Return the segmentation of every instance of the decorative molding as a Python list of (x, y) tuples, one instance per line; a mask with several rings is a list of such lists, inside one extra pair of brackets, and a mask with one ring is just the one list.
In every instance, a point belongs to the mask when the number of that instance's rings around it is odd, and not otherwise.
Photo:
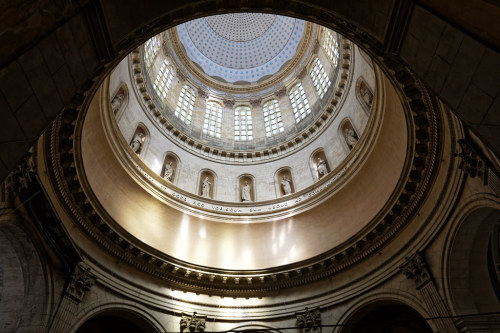
[(33, 156), (32, 149), (27, 153), (27, 154), (21, 161), (9, 174), (3, 182), (3, 186), (2, 201), (15, 198), (22, 191), (28, 188), (29, 183), (32, 181), (31, 175), (36, 171), (35, 162)]
[(177, 68), (176, 70), (176, 74), (180, 81), (182, 82), (186, 82), (188, 79), (187, 75), (181, 70)]
[(405, 258), (405, 262), (400, 268), (401, 272), (406, 276), (406, 278), (414, 281), (418, 290), (425, 284), (431, 281), (431, 277), (427, 267), (427, 264), (423, 256), (419, 251), (417, 253)]
[(250, 100), (250, 102), (251, 106), (255, 108), (260, 107), (262, 103), (262, 99), (253, 99), (255, 100)]
[(477, 176), (483, 176), (484, 174), (483, 170), (484, 164), (481, 158), (477, 154), (476, 150), (470, 142), (465, 139), (459, 139), (458, 142), (461, 148), (461, 152), (454, 153), (454, 156), (460, 157), (461, 161), (459, 167), (465, 174), (471, 176), (469, 177), (474, 178)]
[(76, 265), (68, 281), (66, 288), (65, 293), (74, 300), (78, 302), (81, 302), (86, 292), (88, 292), (91, 288), (95, 282), (95, 278), (90, 272), (90, 268), (80, 264)]
[(200, 88), (198, 88), (198, 97), (205, 99), (209, 98), (208, 97), (208, 93), (202, 89)]
[(310, 310), (306, 307), (304, 312), (300, 312), (296, 313), (296, 324), (302, 333), (322, 333), (321, 316), (320, 306)]
[(279, 89), (274, 92), (275, 96), (279, 98), (280, 98), (286, 95), (287, 94), (287, 90), (286, 87), (283, 87)]
[(191, 316), (187, 313), (182, 313), (182, 317), (180, 321), (180, 332), (183, 333), (188, 332), (192, 333), (197, 332), (204, 332), (206, 324), (207, 316), (203, 316), (197, 315), (197, 312), (194, 312)]
[(305, 67), (298, 73), (297, 77), (300, 81), (301, 80), (305, 77), (307, 73), (307, 69)]
[(231, 108), (234, 106), (235, 102), (235, 100), (225, 99), (224, 98), (223, 102), (226, 107)]

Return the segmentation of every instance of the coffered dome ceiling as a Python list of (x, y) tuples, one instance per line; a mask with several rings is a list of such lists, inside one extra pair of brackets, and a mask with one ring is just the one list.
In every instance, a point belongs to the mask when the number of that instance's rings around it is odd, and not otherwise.
[(190, 21), (177, 27), (179, 38), (185, 48), (190, 59), (202, 68), (207, 75), (222, 78), (225, 82), (233, 83), (241, 81), (250, 82), (256, 82), (264, 76), (274, 74), (288, 61), (293, 57), (304, 32), (304, 21), (288, 17), (267, 14), (247, 13), (238, 13), (234, 14), (217, 15)]

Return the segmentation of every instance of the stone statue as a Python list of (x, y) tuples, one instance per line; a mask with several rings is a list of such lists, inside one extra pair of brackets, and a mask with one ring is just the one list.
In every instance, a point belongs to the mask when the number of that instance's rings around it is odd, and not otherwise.
[(174, 174), (174, 169), (171, 161), (165, 165), (164, 175), (163, 178), (168, 181), (171, 182), (172, 182), (173, 172)]
[(288, 180), (286, 175), (284, 175), (282, 181), (281, 180), (281, 185), (284, 195), (287, 195), (292, 193), (291, 187), (291, 183), (290, 180)]
[(248, 183), (248, 181), (245, 181), (242, 190), (242, 202), (251, 202), (250, 186)]
[(346, 128), (344, 132), (345, 136), (346, 143), (347, 143), (350, 149), (353, 149), (355, 145), (356, 145), (358, 141), (357, 137), (355, 133), (352, 129)]
[(360, 88), (360, 94), (364, 101), (368, 106), (371, 106), (372, 104), (373, 99), (373, 95), (369, 89), (362, 85)]
[(121, 107), (125, 98), (125, 97), (124, 93), (120, 91), (120, 93), (119, 91), (112, 100), (111, 103), (111, 107), (114, 114), (118, 113), (117, 112)]
[(204, 180), (202, 184), (202, 197), (209, 198), (211, 198), (210, 193), (211, 185), (211, 181), (210, 183), (209, 178), (207, 175)]
[(328, 174), (328, 170), (326, 165), (326, 161), (324, 160), (320, 157), (318, 157), (317, 170), (318, 170), (319, 178), (321, 178), (327, 174)]
[(138, 154), (139, 154), (140, 151), (142, 146), (143, 140), (143, 138), (141, 134), (137, 133), (138, 134), (135, 134), (130, 144), (130, 146), (135, 153)]

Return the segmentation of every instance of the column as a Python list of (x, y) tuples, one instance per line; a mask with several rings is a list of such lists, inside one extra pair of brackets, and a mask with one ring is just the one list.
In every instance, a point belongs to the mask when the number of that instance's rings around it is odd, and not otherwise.
[[(413, 281), (422, 298), (431, 317), (446, 317), (451, 315), (449, 311), (437, 290), (432, 278), (424, 257), (419, 251), (414, 254), (405, 258), (406, 262), (400, 266), (400, 270), (408, 279)], [(436, 325), (439, 332), (458, 333), (458, 331), (451, 318), (441, 318), (433, 321)]]

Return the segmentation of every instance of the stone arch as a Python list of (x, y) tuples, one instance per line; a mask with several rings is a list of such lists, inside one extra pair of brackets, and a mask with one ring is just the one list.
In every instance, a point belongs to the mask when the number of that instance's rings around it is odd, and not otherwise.
[(338, 131), (340, 139), (345, 149), (348, 154), (357, 144), (360, 138), (360, 136), (357, 131), (352, 122), (347, 116), (340, 122)]
[[(106, 330), (100, 331), (88, 330), (89, 326), (95, 330), (95, 327), (99, 328), (114, 320), (122, 321), (132, 325), (133, 328), (136, 328), (136, 332), (153, 333), (167, 332), (167, 331), (156, 318), (151, 315), (149, 310), (136, 303), (129, 303), (124, 301), (122, 302), (116, 302), (101, 304), (92, 303), (81, 311), (81, 315), (75, 322), (70, 332), (78, 333), (95, 332), (107, 332)], [(104, 320), (98, 320), (98, 318), (104, 318)]]
[(162, 168), (160, 174), (161, 177), (173, 184), (177, 184), (180, 171), (181, 162), (177, 154), (170, 151), (166, 151), (164, 155), (163, 163)]
[(36, 235), (37, 231), (33, 230), (30, 222), (19, 220), (18, 216), (4, 211), (0, 221), (0, 284), (0, 309), (0, 321), (3, 330), (10, 332), (21, 330), (31, 331), (48, 325), (49, 316), (54, 299), (50, 275), (52, 270), (38, 250), (43, 249), (37, 238), (32, 239), (30, 235)]
[(285, 177), (286, 177), (289, 183), (291, 192), (289, 194), (297, 192), (296, 191), (294, 179), (291, 168), (287, 166), (285, 167), (280, 168), (275, 172), (274, 181), (275, 179), (275, 183), (276, 197), (278, 198), (286, 195), (284, 192), (284, 190), (282, 182), (284, 178)]
[[(309, 164), (310, 168), (314, 181), (317, 181), (331, 171), (330, 163), (327, 158), (325, 152), (323, 148), (318, 148), (310, 155)], [(322, 161), (326, 162), (324, 164), (326, 168), (326, 174), (322, 171), (325, 170), (319, 165), (324, 163), (320, 162)]]
[(373, 89), (369, 86), (365, 79), (361, 76), (359, 76), (356, 82), (355, 94), (358, 101), (367, 114), (371, 113), (370, 112), (374, 101), (374, 93)]
[(150, 138), (150, 133), (146, 126), (141, 122), (137, 124), (136, 129), (133, 134), (129, 141), (129, 145), (134, 153), (141, 157), (145, 156), (145, 152), (149, 144)]
[(123, 114), (126, 107), (127, 107), (129, 99), (129, 93), (127, 85), (122, 82), (110, 98), (110, 109), (113, 113), (117, 122), (119, 121)]
[(332, 332), (338, 333), (433, 333), (435, 330), (431, 323), (425, 320), (425, 315), (418, 308), (409, 304), (405, 298), (399, 295), (393, 297), (386, 295), (378, 295), (371, 299), (350, 309), (340, 322), (341, 326)]
[[(203, 197), (211, 199), (216, 199), (217, 179), (217, 175), (213, 170), (207, 169), (202, 169), (199, 173), (197, 189), (197, 194)], [(204, 183), (207, 179), (210, 183), (209, 185), (208, 196), (204, 196)]]
[[(448, 241), (446, 245), (446, 253), (443, 259), (445, 267), (444, 274), (452, 310), (457, 315), (475, 313), (496, 312), (500, 311), (500, 284), (498, 271), (493, 264), (493, 256), (499, 257), (499, 253), (492, 254), (493, 243), (498, 244), (498, 239), (493, 239), (494, 234), (498, 235), (498, 231), (500, 223), (500, 205), (496, 199), (484, 201), (479, 198), (473, 198), (474, 200), (464, 211), (448, 237)], [(500, 321), (500, 316), (497, 315), (488, 319), (490, 325), (497, 325)], [(474, 329), (475, 322), (463, 317), (464, 324), (470, 329)]]
[[(253, 175), (249, 174), (243, 174), (238, 177), (237, 182), (237, 191), (236, 189), (237, 197), (236, 202), (253, 202), (257, 201), (257, 195), (255, 178)], [(250, 186), (249, 192), (250, 200), (251, 201), (244, 201), (243, 198), (244, 186), (247, 186), (246, 185)]]

